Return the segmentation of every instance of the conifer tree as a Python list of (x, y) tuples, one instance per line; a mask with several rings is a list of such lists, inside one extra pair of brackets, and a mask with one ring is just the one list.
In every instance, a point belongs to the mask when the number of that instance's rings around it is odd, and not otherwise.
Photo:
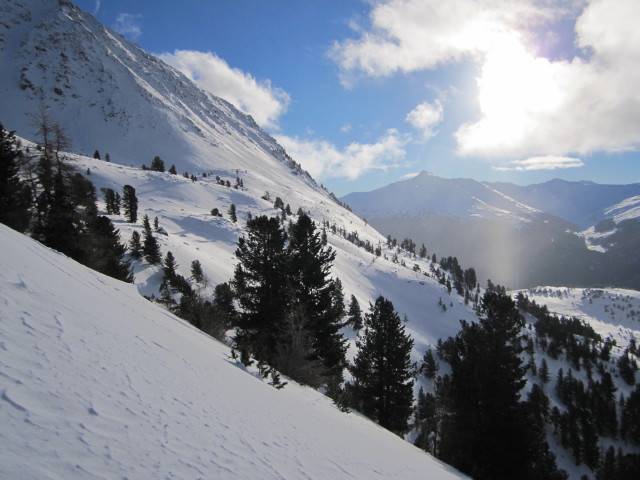
[(236, 223), (237, 221), (236, 207), (235, 204), (231, 204), (228, 211), (229, 218), (230, 218), (232, 222)]
[(155, 156), (151, 164), (151, 165), (150, 169), (154, 171), (160, 172), (164, 172), (165, 171), (165, 167), (164, 162), (159, 156)]
[(167, 252), (163, 261), (163, 269), (164, 281), (166, 281), (170, 284), (173, 284), (177, 275), (176, 270), (178, 266), (174, 256), (171, 251), (167, 251)]
[(0, 222), (16, 230), (23, 232), (27, 229), (30, 218), (31, 192), (25, 183), (20, 179), (19, 152), (13, 132), (6, 132), (0, 123)]
[(345, 354), (346, 349), (344, 340), (339, 331), (342, 326), (342, 318), (344, 314), (344, 304), (341, 283), (328, 277), (336, 254), (333, 249), (324, 246), (314, 223), (306, 213), (302, 213), (291, 227), (291, 238), (287, 251), (289, 296), (295, 308), (300, 308), (300, 315), (306, 318), (311, 340), (311, 348), (308, 356), (309, 360), (318, 360), (323, 364), (327, 381), (331, 376), (335, 382), (342, 382), (342, 372), (346, 365)]
[(362, 311), (358, 301), (356, 297), (352, 293), (349, 305), (348, 310), (347, 324), (351, 326), (355, 330), (359, 330), (363, 327), (362, 318)]
[(120, 233), (114, 226), (109, 218), (101, 215), (95, 217), (89, 224), (89, 231), (83, 243), (84, 255), (84, 260), (82, 263), (95, 270), (120, 280), (131, 283), (133, 282), (133, 275), (129, 261), (123, 259), (124, 255), (126, 251), (126, 247), (120, 243)]
[(425, 353), (422, 360), (422, 364), (420, 370), (427, 378), (434, 379), (439, 367), (430, 347)]
[(191, 271), (191, 278), (195, 283), (204, 285), (205, 287), (207, 283), (206, 278), (202, 266), (199, 260), (193, 260), (191, 264), (190, 273)]
[(159, 263), (162, 259), (159, 245), (156, 240), (152, 233), (148, 217), (145, 213), (143, 220), (143, 226), (144, 230), (143, 237), (143, 256), (150, 264), (155, 265)]
[[(476, 479), (496, 479), (525, 478), (529, 462), (537, 460), (529, 455), (530, 439), (522, 433), (527, 431), (526, 415), (520, 402), (520, 392), (525, 383), (525, 369), (519, 356), (523, 349), (520, 340), (520, 331), (524, 323), (511, 297), (494, 292), (486, 292), (481, 303), (482, 317), (478, 323), (461, 322), (462, 328), (456, 337), (449, 355), (452, 370), (451, 383), (451, 411), (443, 427), (441, 450), (441, 458)], [(506, 450), (510, 454), (505, 457)]]
[(140, 235), (137, 231), (133, 231), (129, 242), (128, 247), (131, 257), (138, 260), (142, 258), (143, 254), (143, 249), (141, 241)]
[(236, 322), (238, 328), (234, 341), (243, 356), (251, 353), (260, 360), (273, 364), (276, 356), (276, 346), (278, 342), (278, 334), (287, 310), (286, 260), (285, 245), (286, 236), (277, 219), (261, 216), (248, 220), (246, 228), (246, 235), (239, 239), (236, 254), (238, 260), (232, 284), (241, 309)]
[(380, 296), (365, 316), (364, 331), (358, 338), (356, 344), (358, 349), (353, 365), (349, 367), (354, 379), (352, 388), (355, 407), (382, 426), (399, 435), (404, 434), (408, 429), (408, 420), (412, 412), (413, 394), (413, 371), (410, 357), (413, 341), (406, 332), (399, 315), (395, 312), (392, 302)]
[(135, 188), (129, 185), (124, 185), (123, 189), (122, 202), (124, 210), (124, 215), (128, 222), (133, 223), (137, 222), (138, 200), (136, 194)]

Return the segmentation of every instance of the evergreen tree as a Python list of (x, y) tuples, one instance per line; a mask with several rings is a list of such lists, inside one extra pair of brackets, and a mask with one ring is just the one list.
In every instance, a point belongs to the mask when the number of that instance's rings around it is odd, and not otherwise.
[(124, 215), (128, 222), (133, 223), (137, 222), (138, 200), (136, 194), (135, 188), (129, 185), (124, 185), (123, 189), (122, 202), (124, 210)]
[(172, 164), (169, 169), (168, 171), (170, 174), (177, 175), (177, 171), (175, 165)]
[(164, 162), (159, 156), (155, 156), (151, 164), (151, 165), (150, 169), (154, 171), (160, 172), (164, 172), (165, 171), (165, 167)]
[(236, 207), (235, 204), (231, 204), (228, 211), (229, 218), (230, 218), (232, 222), (236, 223), (237, 221)]
[(540, 378), (543, 382), (545, 384), (549, 382), (550, 378), (550, 376), (546, 359), (543, 358), (539, 369), (538, 374)]
[(426, 377), (430, 379), (434, 379), (439, 367), (439, 366), (430, 347), (425, 353), (422, 360), (422, 364), (420, 370)]
[(109, 188), (102, 188), (101, 190), (104, 196), (106, 212), (109, 215), (116, 214), (120, 214), (120, 208), (119, 201), (117, 201), (116, 193), (113, 189)]
[(131, 268), (130, 262), (123, 259), (124, 255), (126, 251), (126, 247), (120, 243), (120, 234), (108, 217), (102, 216), (96, 216), (89, 224), (89, 232), (83, 243), (84, 253), (84, 259), (83, 263), (87, 266), (95, 270), (112, 277), (126, 282), (133, 283), (133, 274)]
[(354, 379), (352, 390), (356, 408), (382, 426), (399, 435), (404, 434), (408, 429), (408, 420), (412, 412), (413, 390), (413, 373), (410, 357), (413, 341), (407, 333), (399, 316), (394, 310), (393, 303), (380, 296), (365, 316), (364, 331), (358, 338), (356, 344), (358, 349), (353, 365), (349, 367)]
[(191, 278), (195, 283), (204, 285), (205, 287), (207, 283), (206, 278), (202, 266), (199, 260), (193, 260), (191, 264), (190, 273), (191, 271)]
[(96, 149), (94, 152), (93, 157), (95, 159), (101, 159), (99, 150)]
[(342, 324), (341, 320), (344, 314), (344, 304), (341, 283), (328, 277), (336, 254), (334, 250), (323, 245), (315, 224), (307, 214), (303, 212), (291, 229), (291, 239), (287, 250), (289, 293), (290, 300), (298, 311), (298, 315), (305, 317), (311, 340), (311, 349), (308, 356), (309, 360), (319, 360), (324, 366), (324, 374), (335, 382), (340, 383), (346, 363), (345, 356), (346, 346), (340, 331)]
[(18, 231), (23, 232), (27, 229), (30, 219), (31, 193), (29, 188), (20, 178), (19, 152), (13, 132), (6, 132), (0, 123), (0, 222)]
[(236, 346), (246, 358), (248, 353), (253, 353), (256, 358), (271, 363), (275, 360), (278, 335), (287, 310), (286, 261), (285, 242), (286, 236), (277, 219), (260, 216), (247, 221), (246, 236), (239, 238), (236, 254), (238, 260), (232, 284), (241, 309), (236, 322), (238, 329), (234, 339)]
[(178, 266), (174, 256), (171, 251), (167, 251), (167, 252), (163, 261), (163, 269), (164, 281), (166, 281), (170, 284), (174, 284), (177, 274), (176, 270)]
[(214, 315), (218, 322), (223, 326), (225, 331), (231, 328), (236, 323), (237, 313), (234, 303), (234, 295), (231, 286), (226, 282), (217, 285), (214, 289), (214, 296), (212, 304), (214, 311)]
[(494, 292), (487, 292), (483, 298), (480, 310), (483, 316), (478, 323), (461, 322), (462, 328), (455, 338), (448, 356), (452, 368), (451, 385), (451, 412), (443, 426), (441, 450), (441, 458), (476, 479), (501, 479), (526, 478), (529, 462), (536, 460), (529, 455), (530, 441), (524, 433), (527, 429), (526, 416), (520, 403), (520, 392), (525, 383), (525, 369), (519, 356), (522, 351), (520, 332), (524, 322), (510, 297)]
[(128, 247), (131, 257), (138, 260), (142, 258), (143, 254), (143, 249), (141, 241), (140, 235), (137, 231), (133, 231), (130, 240)]
[(363, 327), (362, 318), (362, 311), (358, 301), (356, 297), (352, 293), (348, 309), (348, 315), (347, 324), (351, 326), (355, 330), (359, 330)]
[(160, 263), (161, 259), (161, 254), (159, 245), (156, 240), (152, 233), (150, 224), (149, 219), (146, 214), (143, 219), (143, 226), (144, 230), (143, 237), (143, 255), (147, 262), (153, 265)]

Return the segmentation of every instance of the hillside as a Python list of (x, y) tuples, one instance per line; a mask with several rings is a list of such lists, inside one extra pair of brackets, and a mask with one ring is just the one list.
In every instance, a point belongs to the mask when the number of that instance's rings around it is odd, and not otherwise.
[(310, 389), (291, 384), (281, 391), (258, 379), (230, 358), (228, 348), (141, 297), (133, 286), (104, 277), (0, 225), (1, 250), (0, 257), (0, 412), (1, 424), (0, 477), (34, 479), (156, 478), (327, 478), (413, 478), (426, 475), (434, 479), (464, 478), (460, 474), (357, 414), (340, 413), (326, 397)]
[(516, 288), (546, 284), (580, 286), (640, 288), (637, 266), (640, 256), (638, 237), (638, 196), (640, 184), (620, 185), (599, 185), (589, 182), (568, 182), (559, 180), (523, 187), (512, 184), (480, 182), (468, 179), (442, 179), (425, 171), (415, 177), (369, 192), (350, 193), (342, 198), (358, 215), (366, 219), (381, 232), (401, 239), (407, 237), (426, 245), (440, 256), (457, 256), (462, 264), (475, 266), (483, 283), (487, 279)]
[[(589, 249), (567, 220), (545, 213), (492, 187), (472, 180), (449, 181), (425, 174), (417, 177), (429, 200), (418, 205), (435, 240), (409, 234), (419, 245), (389, 241), (366, 221), (354, 215), (305, 173), (268, 134), (233, 106), (205, 92), (171, 68), (104, 27), (65, 1), (16, 0), (0, 7), (8, 21), (0, 25), (0, 47), (7, 74), (0, 79), (3, 125), (21, 134), (22, 176), (34, 186), (31, 201), (43, 196), (46, 171), (37, 172), (43, 143), (31, 124), (33, 114), (44, 113), (71, 136), (70, 152), (56, 152), (95, 186), (98, 197), (95, 214), (107, 215), (105, 188), (124, 194), (125, 184), (135, 189), (139, 205), (137, 221), (127, 221), (123, 214), (108, 214), (124, 244), (143, 230), (142, 217), (148, 216), (163, 257), (171, 251), (177, 262), (177, 273), (189, 279), (191, 261), (201, 262), (207, 284), (184, 280), (209, 300), (216, 286), (231, 279), (238, 260), (235, 254), (250, 217), (279, 217), (284, 230), (297, 219), (299, 209), (309, 214), (336, 254), (329, 276), (341, 279), (346, 301), (354, 294), (365, 313), (380, 294), (392, 301), (414, 343), (411, 358), (419, 368), (426, 350), (439, 349), (440, 376), (451, 374), (441, 342), (461, 331), (461, 319), (468, 325), (478, 323), (476, 300), (484, 293), (467, 267), (485, 268), (481, 277), (516, 286), (528, 275), (528, 282), (564, 284), (590, 281), (606, 267), (613, 278), (624, 273), (601, 252)], [(278, 391), (233, 360), (227, 348), (141, 297), (159, 298), (164, 269), (143, 259), (132, 262), (136, 286), (121, 284), (89, 271), (3, 228), (0, 346), (3, 425), (12, 425), (2, 442), (10, 445), (0, 463), (13, 476), (22, 469), (36, 479), (53, 470), (52, 477), (92, 478), (101, 469), (106, 477), (172, 477), (343, 478), (407, 478), (456, 474), (391, 436), (358, 416), (340, 414), (321, 393), (291, 384)], [(564, 345), (550, 350), (551, 336), (535, 335), (537, 318), (526, 315), (529, 347), (522, 360), (537, 365), (545, 358), (553, 375), (570, 368), (590, 388), (610, 374), (615, 394), (632, 395), (637, 366), (633, 337), (640, 335), (629, 310), (637, 310), (637, 294), (625, 293), (623, 315), (616, 299), (599, 301), (594, 290), (578, 299), (582, 288), (570, 294), (546, 294), (560, 301), (550, 311), (578, 316), (589, 323), (560, 333)], [(594, 458), (593, 435), (574, 434), (571, 444), (552, 430), (552, 419), (545, 419), (547, 439), (561, 466), (574, 478), (595, 473), (574, 454), (588, 444)], [(559, 414), (567, 416), (573, 407), (557, 395), (555, 381), (546, 386), (529, 366), (520, 402), (540, 383)], [(597, 448), (621, 447), (623, 453), (637, 453), (638, 447), (615, 428), (597, 433)], [(407, 206), (407, 182), (378, 203), (395, 215)], [(481, 266), (466, 257), (461, 245), (478, 243), (481, 238), (488, 241)], [(621, 200), (611, 212), (621, 223), (634, 220), (634, 201)], [(339, 331), (347, 342), (347, 360), (354, 360), (358, 331), (346, 325)], [(418, 374), (413, 394), (418, 400), (421, 387), (431, 394), (442, 380)], [(157, 156), (178, 172), (144, 170)], [(606, 361), (598, 358), (597, 350), (611, 348), (606, 336), (617, 342)], [(515, 267), (518, 281), (505, 283), (499, 276)], [(545, 262), (522, 253), (545, 253), (554, 252)], [(628, 363), (624, 382), (618, 364), (623, 357)], [(436, 215), (425, 214), (434, 201), (439, 208)], [(595, 415), (592, 404), (579, 412)], [(73, 191), (72, 175), (63, 186)], [(417, 427), (406, 438), (416, 441)], [(416, 251), (424, 240), (427, 252)]]

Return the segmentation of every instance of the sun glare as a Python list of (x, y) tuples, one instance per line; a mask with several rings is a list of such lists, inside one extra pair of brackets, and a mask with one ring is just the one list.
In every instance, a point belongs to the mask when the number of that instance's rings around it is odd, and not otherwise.
[(473, 135), (476, 144), (507, 144), (517, 143), (526, 135), (531, 116), (546, 112), (553, 112), (561, 101), (561, 90), (554, 76), (554, 66), (549, 60), (531, 55), (516, 36), (504, 33), (497, 38), (485, 56), (480, 76), (477, 80), (478, 86), (478, 98), (482, 119), (468, 133)]

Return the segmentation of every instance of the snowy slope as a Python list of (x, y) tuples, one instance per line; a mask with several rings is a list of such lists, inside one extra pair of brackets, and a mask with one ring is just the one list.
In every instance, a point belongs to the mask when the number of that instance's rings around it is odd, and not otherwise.
[[(604, 338), (611, 337), (616, 341), (621, 350), (627, 347), (631, 338), (640, 339), (640, 292), (635, 290), (617, 289), (583, 289), (550, 287), (546, 286), (523, 290), (526, 295), (540, 305), (547, 305), (551, 313), (560, 316), (575, 317), (585, 321), (599, 334)], [(514, 297), (518, 292), (513, 292)]]
[(638, 217), (639, 211), (633, 212), (633, 197), (640, 195), (640, 182), (626, 185), (602, 185), (587, 181), (573, 182), (556, 179), (544, 183), (525, 186), (520, 186), (509, 183), (495, 183), (489, 184), (494, 188), (540, 210), (564, 219), (584, 229), (597, 224), (607, 218), (616, 217), (617, 222), (622, 221), (623, 215), (626, 219)]
[(35, 131), (30, 118), (42, 106), (48, 107), (49, 116), (64, 128), (70, 138), (73, 151), (91, 156), (97, 148), (102, 154), (109, 153), (112, 161), (125, 165), (149, 165), (156, 154), (161, 156), (168, 167), (173, 163), (181, 172), (204, 168), (250, 168), (266, 175), (283, 175), (291, 169), (300, 174), (299, 169), (274, 140), (256, 125), (252, 118), (242, 113), (229, 103), (202, 90), (176, 70), (100, 24), (91, 16), (79, 10), (69, 2), (54, 0), (12, 0), (1, 5), (0, 40), (0, 108), (3, 124), (25, 138), (34, 139)]
[(414, 478), (451, 479), (464, 477), (409, 444), (358, 415), (341, 413), (320, 393), (294, 385), (278, 391), (245, 371), (229, 358), (229, 349), (140, 297), (134, 287), (97, 274), (0, 225), (0, 373), (0, 477), (32, 479), (115, 478), (251, 478), (259, 479)]
[(463, 219), (469, 218), (500, 219), (516, 224), (528, 221), (541, 212), (515, 200), (486, 184), (470, 179), (445, 179), (427, 172), (423, 172), (411, 179), (399, 181), (371, 192), (350, 193), (342, 198), (359, 215), (366, 218), (375, 218), (395, 216), (420, 217), (433, 215)]
[[(387, 248), (385, 239), (362, 220), (330, 200), (322, 190), (281, 185), (271, 178), (244, 171), (239, 174), (245, 186), (240, 190), (216, 184), (215, 176), (233, 180), (230, 172), (214, 170), (212, 174), (193, 182), (181, 176), (142, 170), (71, 154), (72, 162), (83, 172), (90, 171), (89, 177), (98, 189), (105, 187), (121, 191), (124, 184), (133, 185), (139, 200), (138, 224), (127, 223), (122, 216), (110, 216), (120, 232), (123, 242), (127, 243), (134, 229), (142, 232), (141, 219), (146, 213), (152, 221), (156, 216), (167, 235), (156, 235), (164, 254), (171, 250), (179, 265), (178, 272), (188, 278), (191, 260), (200, 260), (212, 288), (217, 284), (231, 280), (236, 263), (235, 252), (238, 238), (242, 235), (248, 214), (277, 216), (280, 212), (272, 207), (277, 195), (296, 212), (300, 207), (310, 214), (320, 229), (323, 220), (349, 232), (358, 232), (359, 238), (381, 248), (384, 256), (378, 257), (359, 248), (331, 230), (327, 230), (329, 244), (337, 253), (331, 275), (342, 280), (346, 301), (354, 294), (365, 312), (379, 294), (391, 300), (400, 314), (409, 318), (407, 329), (416, 338), (415, 359), (419, 360), (427, 346), (456, 333), (459, 328), (459, 318), (474, 321), (475, 315), (470, 306), (465, 305), (461, 297), (450, 293), (431, 276), (431, 261), (413, 258), (405, 252), (398, 253), (399, 263), (391, 261), (396, 249)], [(143, 295), (157, 295), (161, 277), (160, 268), (143, 264), (135, 268), (136, 283)], [(231, 204), (236, 205), (238, 223), (232, 223), (226, 214)], [(224, 218), (210, 215), (211, 208), (218, 208)], [(440, 299), (448, 306), (446, 313), (439, 307)], [(271, 201), (262, 199), (266, 190), (270, 192)], [(420, 271), (414, 271), (414, 265), (418, 265)]]

